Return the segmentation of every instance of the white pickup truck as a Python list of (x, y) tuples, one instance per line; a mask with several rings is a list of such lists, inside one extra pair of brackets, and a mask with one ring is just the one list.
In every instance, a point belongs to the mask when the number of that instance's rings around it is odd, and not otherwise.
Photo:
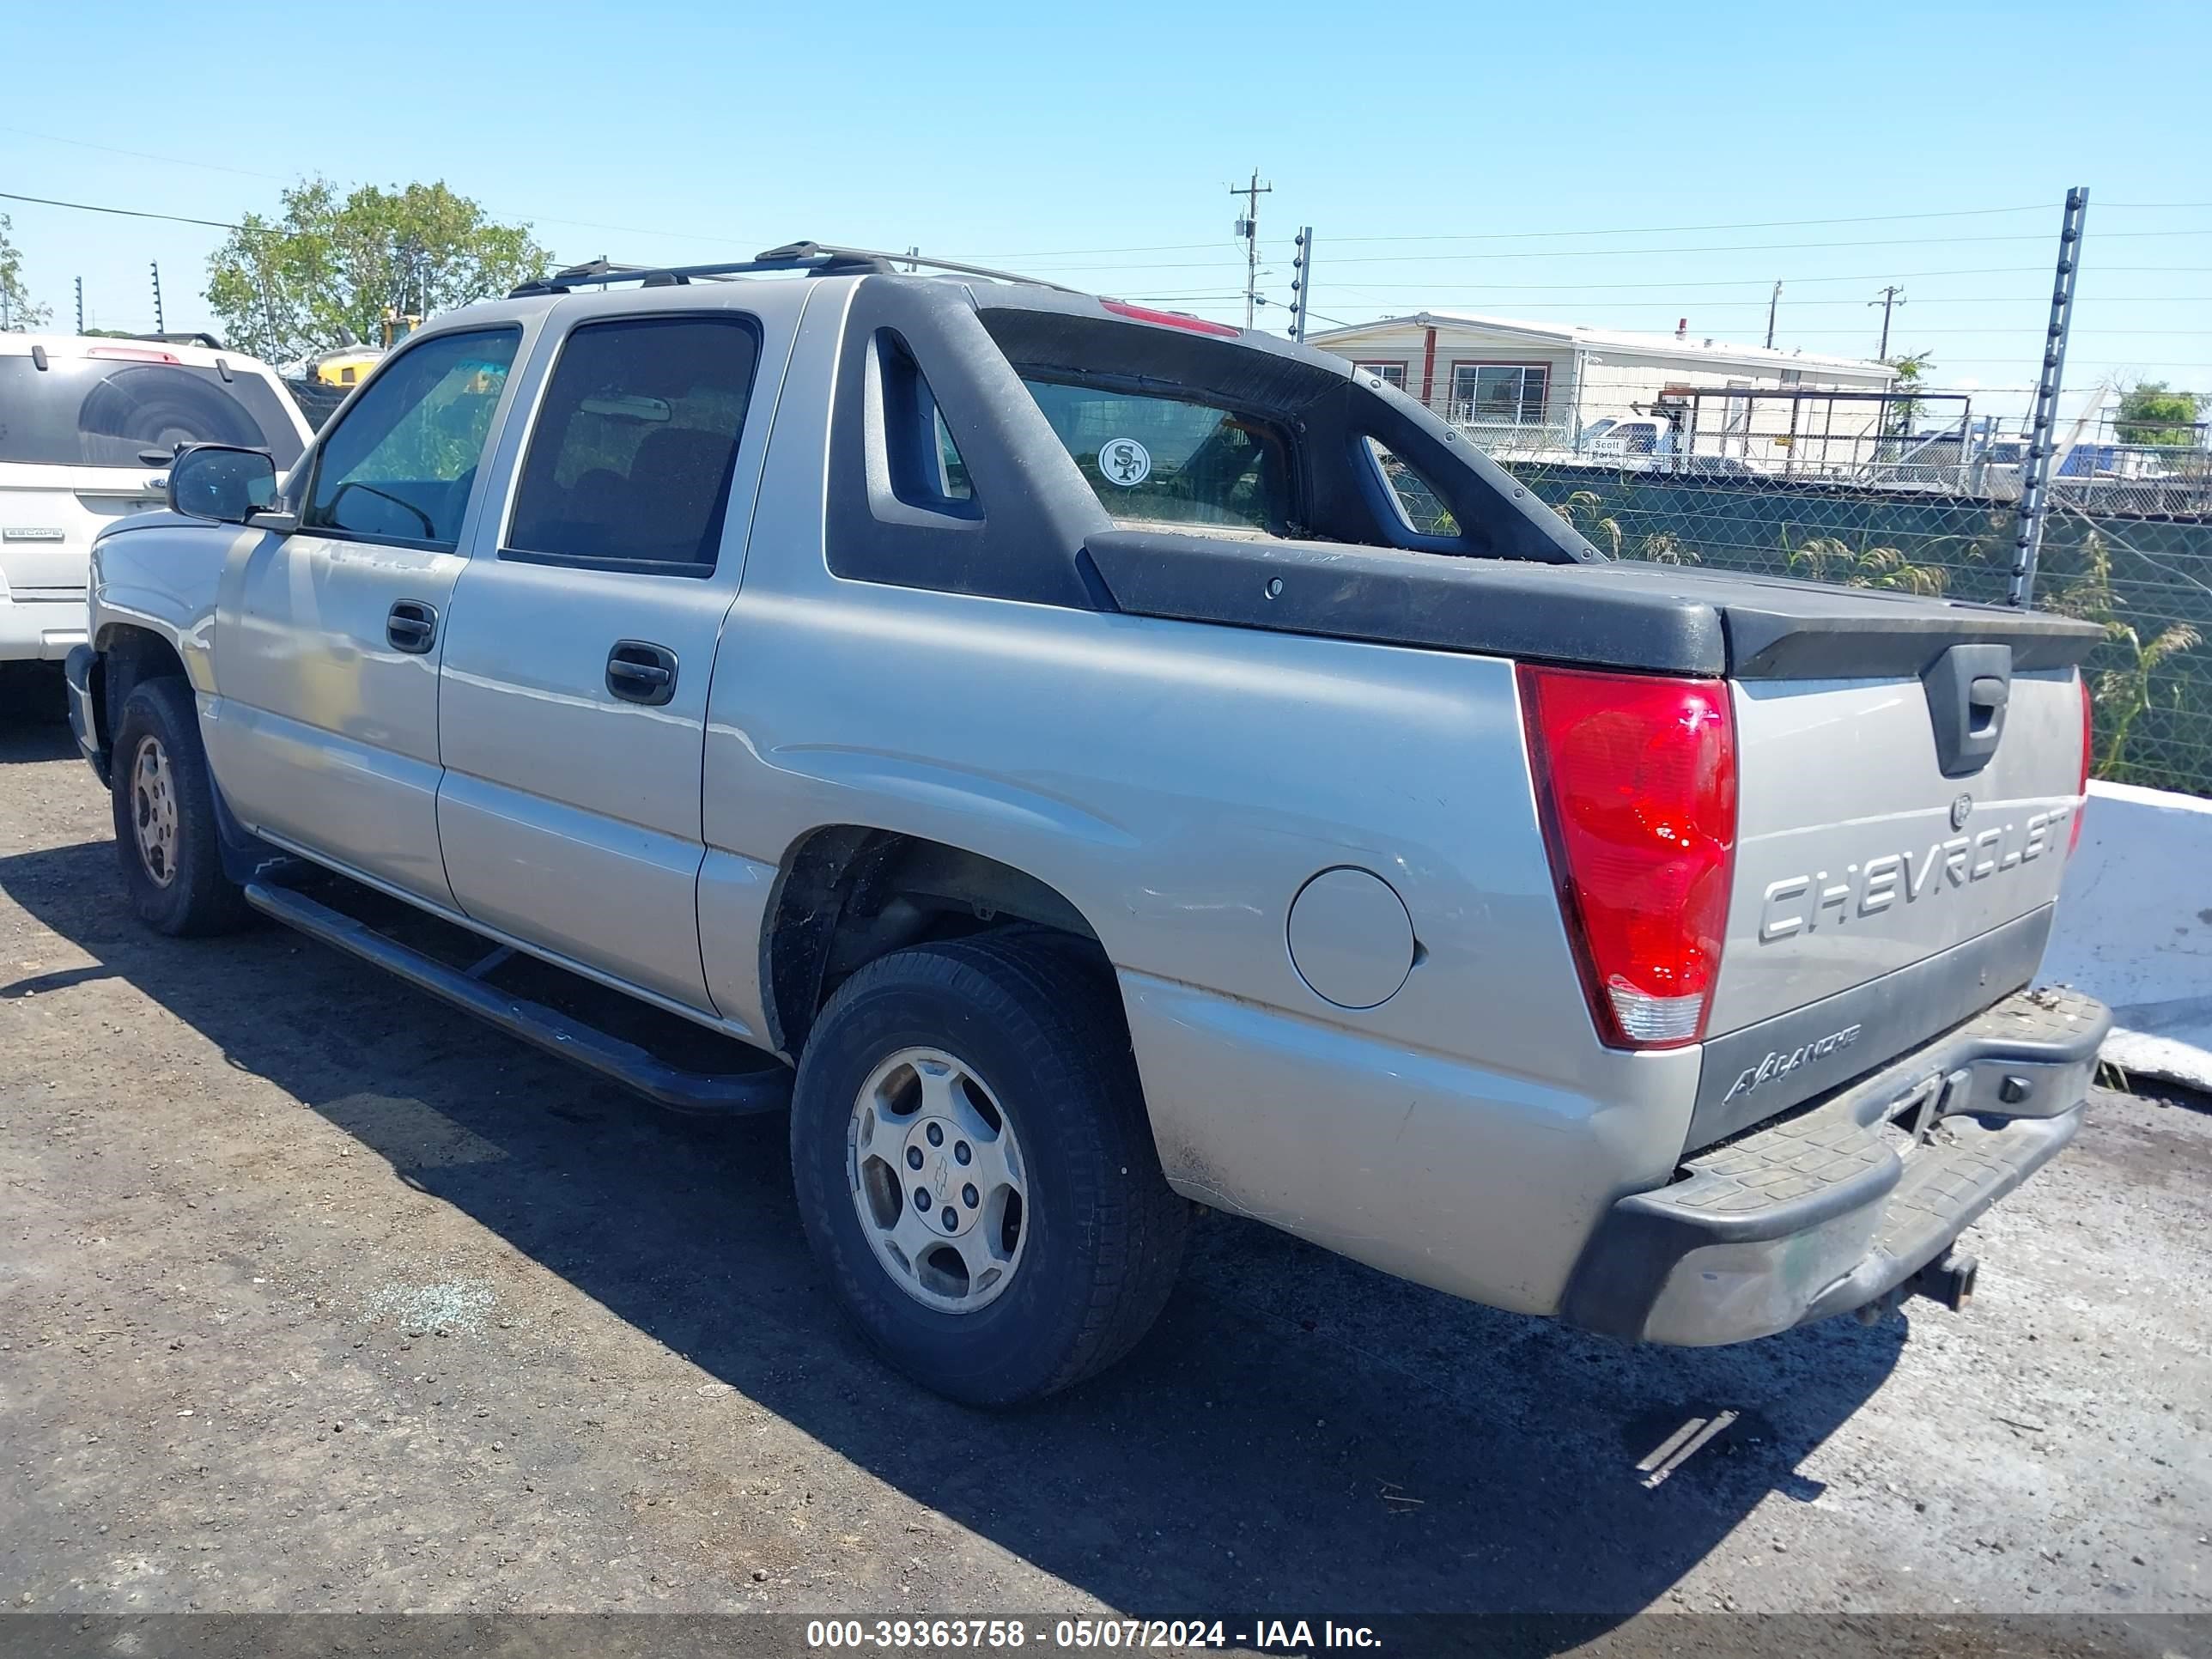
[[(2085, 792), (2087, 627), (2045, 615), (1605, 559), (1431, 413), (1340, 359), (1221, 325), (953, 266), (907, 275), (883, 257), (799, 243), (732, 266), (574, 272), (436, 319), (380, 363), (279, 488), (265, 454), (202, 447), (170, 469), (171, 511), (112, 526), (95, 547), (90, 642), (69, 659), (74, 727), (112, 796), (130, 902), (158, 930), (208, 932), (265, 912), (673, 1106), (788, 1111), (799, 1209), (835, 1288), (872, 1343), (910, 1375), (959, 1400), (1003, 1405), (1067, 1386), (1131, 1346), (1167, 1297), (1194, 1201), (1240, 1212), (1454, 1294), (1636, 1340), (1729, 1343), (1923, 1291), (1962, 1302), (1975, 1275), (1957, 1235), (2072, 1136), (2107, 1014), (2077, 994), (2031, 991)], [(720, 1056), (682, 1059), (501, 976), (546, 963), (659, 1011)]]

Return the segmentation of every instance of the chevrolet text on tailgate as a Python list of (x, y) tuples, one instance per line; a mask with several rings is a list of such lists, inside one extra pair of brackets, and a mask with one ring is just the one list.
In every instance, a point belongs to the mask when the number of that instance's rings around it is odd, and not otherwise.
[(146, 923), (182, 935), (270, 915), (678, 1109), (787, 1111), (799, 1212), (836, 1294), (890, 1361), (951, 1397), (1006, 1405), (1070, 1385), (1133, 1346), (1168, 1296), (1194, 1204), (1228, 1208), (1453, 1294), (1638, 1341), (1732, 1343), (1921, 1291), (1963, 1303), (1976, 1273), (1958, 1235), (2075, 1133), (2106, 1011), (2073, 993), (2031, 990), (2085, 793), (2087, 626), (2039, 614), (1603, 558), (1450, 427), (1347, 362), (1258, 335), (975, 270), (799, 243), (734, 266), (580, 269), (434, 320), (381, 362), (278, 487), (266, 454), (204, 445), (170, 468), (168, 510), (112, 526), (95, 545), (90, 640), (68, 659), (76, 732), (111, 790), (125, 886)]

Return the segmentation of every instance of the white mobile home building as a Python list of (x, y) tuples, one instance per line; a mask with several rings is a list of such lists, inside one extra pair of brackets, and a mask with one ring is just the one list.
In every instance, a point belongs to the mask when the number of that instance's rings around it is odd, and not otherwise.
[(1408, 393), (1492, 450), (1518, 454), (1609, 453), (1603, 434), (1626, 422), (1644, 434), (1671, 429), (1687, 453), (1734, 458), (1762, 470), (1838, 471), (1866, 461), (1886, 408), (1877, 395), (1895, 389), (1897, 371), (1879, 362), (1736, 344), (1692, 335), (1686, 323), (1672, 337), (1444, 311), (1429, 311), (1309, 336), (1309, 343), (1346, 358)]

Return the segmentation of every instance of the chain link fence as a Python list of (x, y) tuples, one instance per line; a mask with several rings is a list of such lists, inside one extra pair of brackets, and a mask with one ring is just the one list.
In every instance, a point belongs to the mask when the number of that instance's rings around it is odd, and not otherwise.
[[(1495, 457), (1601, 550), (1626, 558), (1735, 569), (1984, 602), (2004, 600), (2016, 520), (2016, 495), (1757, 471), (1702, 473), (1692, 455), (1617, 458), (1610, 462), (1513, 455), (1509, 449)], [(2057, 491), (2044, 536), (2035, 603), (2100, 623), (2107, 635), (2089, 664), (2094, 704), (2098, 776), (2161, 788), (2212, 796), (2212, 514), (2135, 511), (2128, 498)]]
[[(1370, 372), (1428, 398), (1429, 406), (1513, 473), (1601, 550), (1625, 559), (1707, 566), (1989, 603), (2004, 603), (2029, 444), (2020, 416), (1992, 413), (1988, 392), (1906, 385), (1870, 389), (1832, 369), (1776, 370), (1788, 383), (1757, 385), (1696, 369), (1647, 369), (1633, 374), (1515, 368), (1431, 375), (1362, 361)], [(2184, 422), (2125, 422), (2100, 413), (2058, 428), (2034, 604), (2097, 623), (2106, 635), (2090, 662), (2098, 776), (2212, 797), (2212, 427)]]

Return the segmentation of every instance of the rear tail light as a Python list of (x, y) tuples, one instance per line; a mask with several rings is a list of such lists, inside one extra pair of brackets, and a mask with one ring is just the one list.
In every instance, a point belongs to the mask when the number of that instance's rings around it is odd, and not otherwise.
[(1519, 671), (1524, 722), (1550, 860), (1592, 1014), (1608, 1046), (1638, 1048), (1680, 1046), (1703, 1036), (1722, 951), (1729, 893), (1737, 805), (1734, 726), (1724, 683), (1523, 666)]
[(2081, 799), (2075, 808), (2069, 835), (2069, 858), (2079, 846), (2087, 801), (2087, 792), (2094, 751), (2094, 706), (2086, 672), (2077, 674), (2081, 710), (2081, 743), (2076, 793)]

